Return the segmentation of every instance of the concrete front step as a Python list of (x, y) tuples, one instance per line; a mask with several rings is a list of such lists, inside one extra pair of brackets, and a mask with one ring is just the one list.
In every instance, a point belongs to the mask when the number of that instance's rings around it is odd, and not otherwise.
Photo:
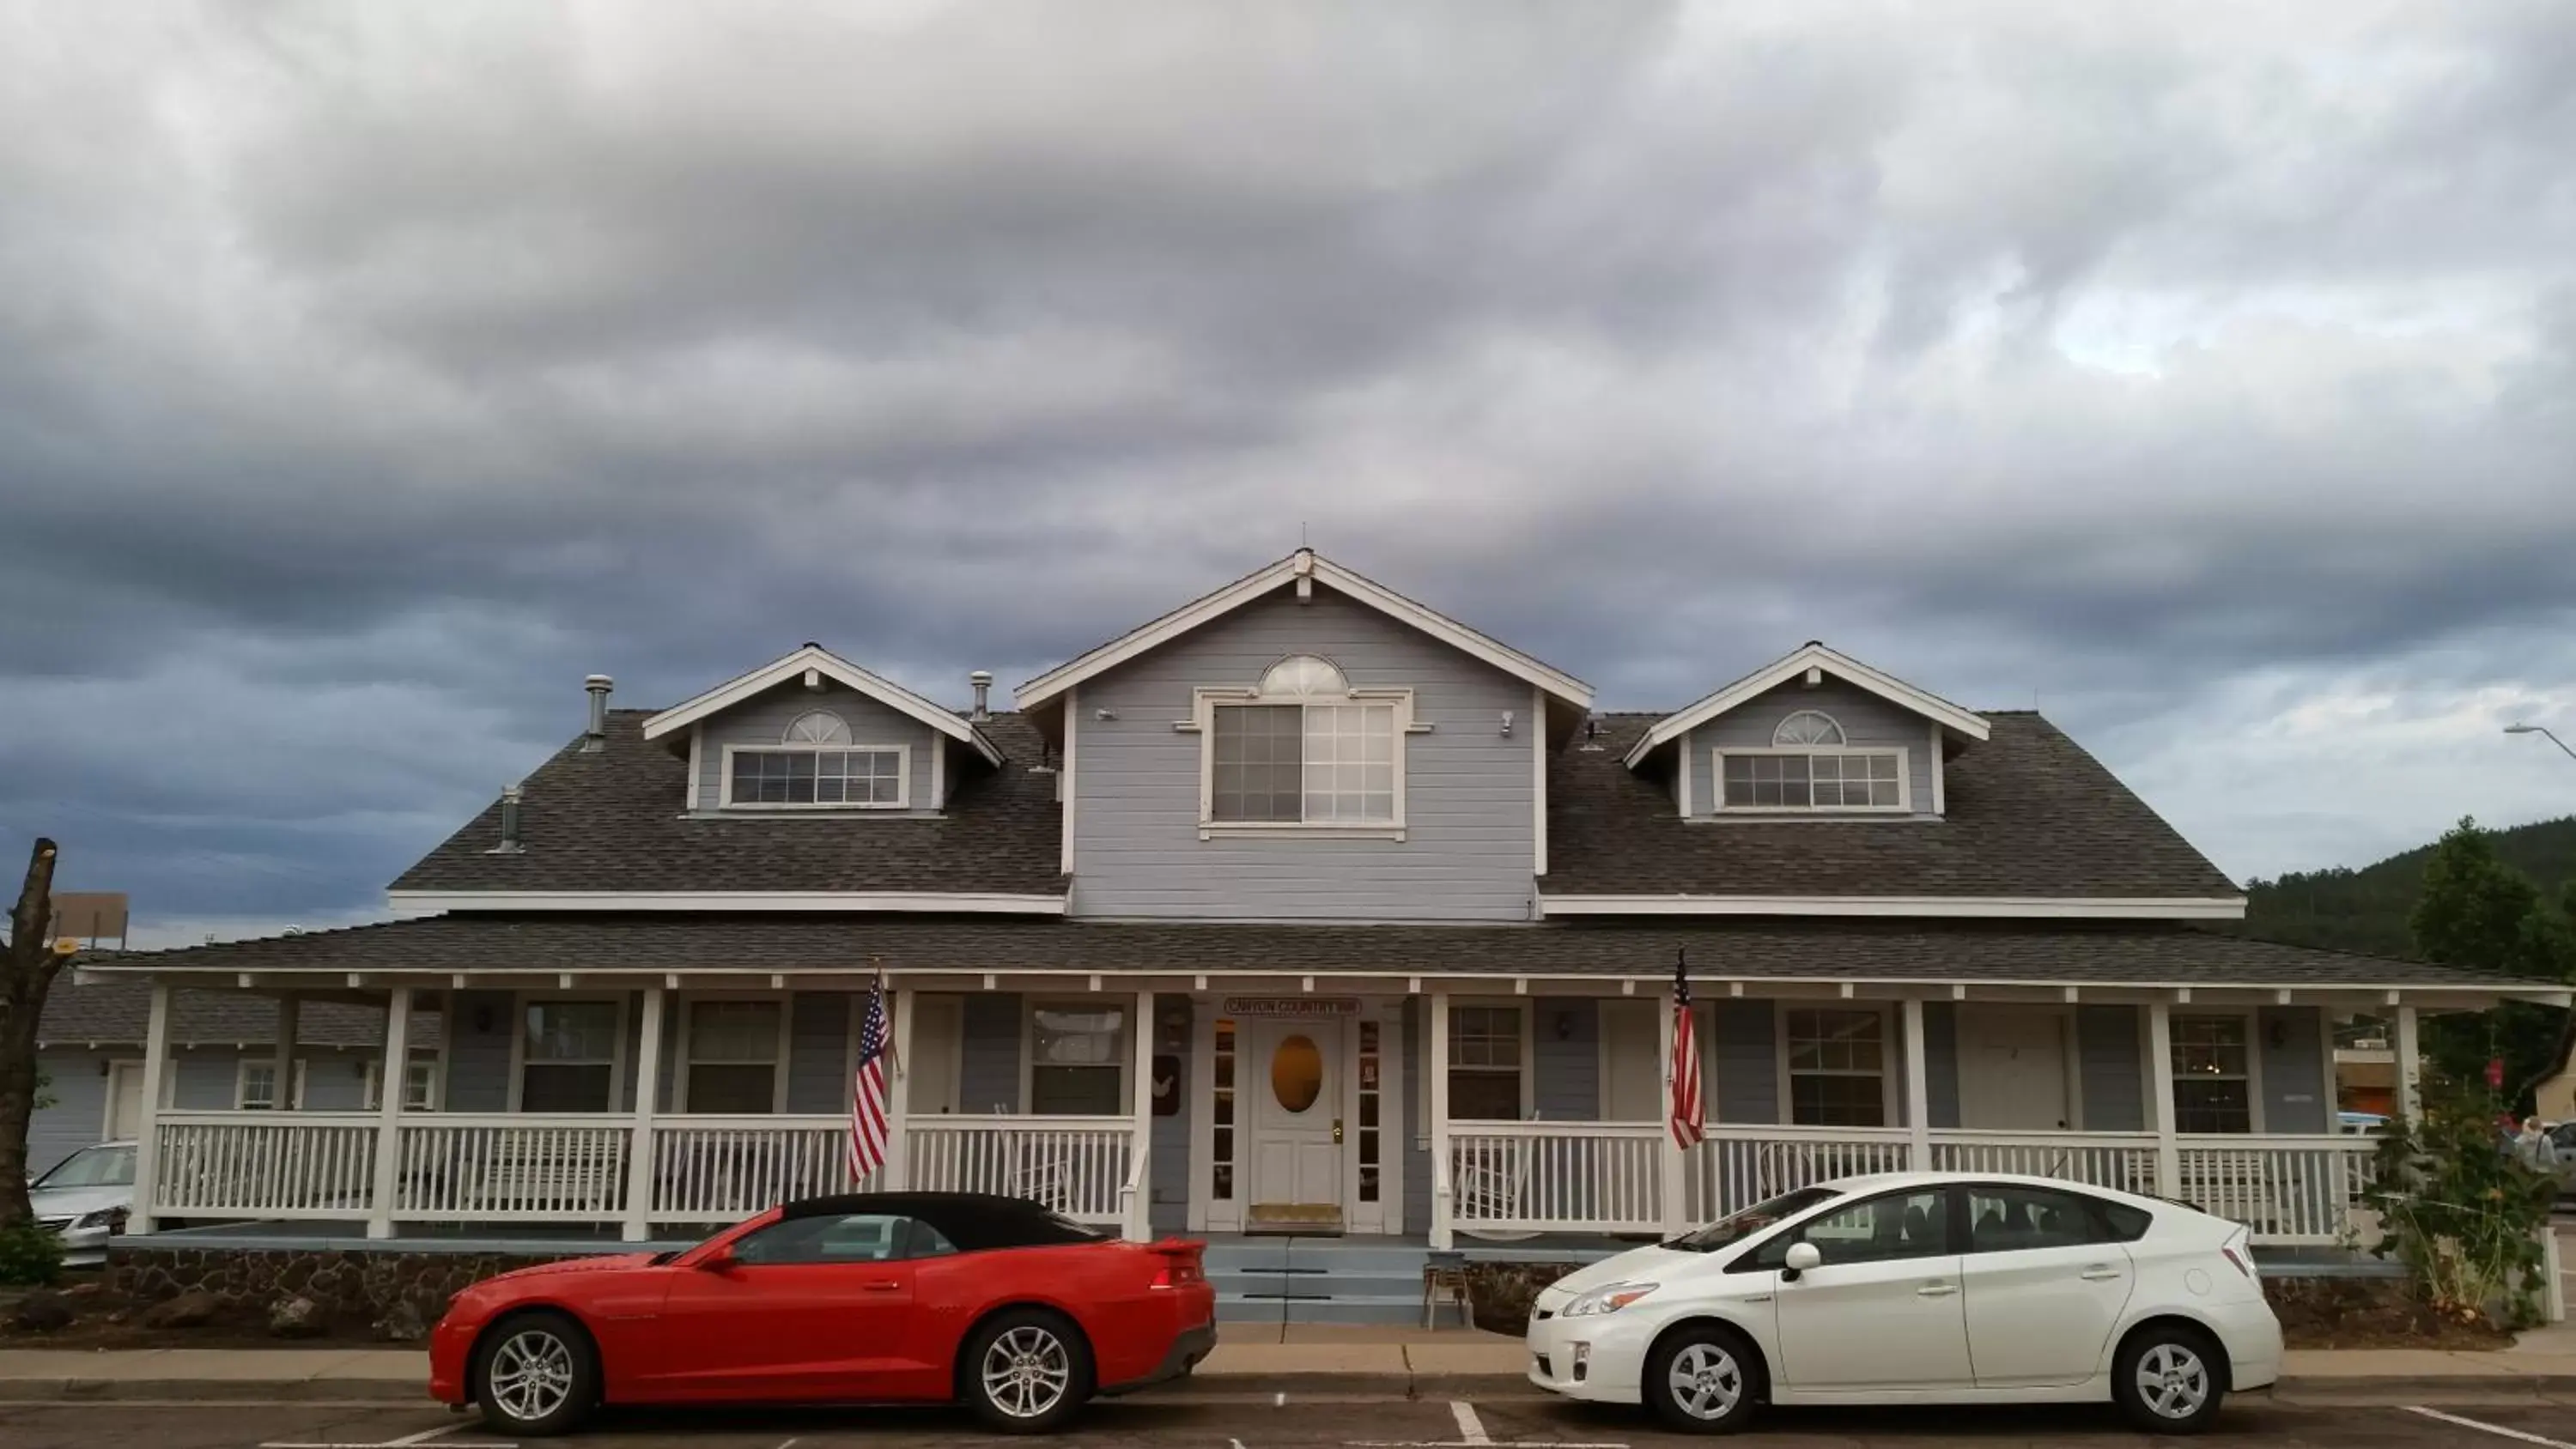
[[(1279, 1297), (1220, 1292), (1217, 1308), (1219, 1324), (1419, 1325), (1422, 1313), (1418, 1290), (1403, 1294), (1337, 1294), (1330, 1298)], [(1442, 1321), (1455, 1325), (1456, 1309), (1446, 1309)]]

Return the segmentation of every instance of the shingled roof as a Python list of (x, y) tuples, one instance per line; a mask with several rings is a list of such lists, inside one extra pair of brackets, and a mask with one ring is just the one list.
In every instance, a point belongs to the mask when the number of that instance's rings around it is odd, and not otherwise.
[(248, 973), (305, 969), (383, 973), (868, 971), (874, 961), (895, 972), (1305, 972), (1507, 977), (1516, 975), (1665, 977), (1685, 950), (1696, 978), (2277, 987), (2546, 988), (2432, 966), (2265, 942), (2172, 924), (1729, 920), (1679, 923), (1573, 922), (1477, 927), (1085, 922), (1047, 917), (964, 917), (759, 913), (485, 915), (476, 913), (130, 955), (118, 967)]
[[(65, 976), (50, 989), (39, 1027), (40, 1046), (141, 1044), (146, 1039), (152, 988), (141, 981), (97, 981), (77, 985)], [(274, 1044), (277, 1031), (277, 1003), (271, 998), (242, 992), (181, 989), (173, 993), (170, 1039), (176, 1044)], [(384, 1039), (384, 1011), (339, 1002), (309, 1001), (299, 1005), (296, 1037), (303, 1046), (380, 1047)], [(414, 1012), (408, 1038), (418, 1044), (438, 1041), (438, 1018), (435, 1012)], [(155, 960), (170, 953), (140, 953), (140, 959)], [(138, 960), (138, 953), (123, 953), (116, 961)]]
[(987, 892), (1061, 895), (1060, 810), (1054, 797), (1056, 775), (1032, 772), (1042, 753), (1037, 731), (1017, 714), (995, 715), (980, 728), (1007, 756), (1001, 768), (966, 773), (941, 817), (817, 815), (811, 818), (716, 819), (684, 815), (687, 761), (664, 743), (644, 740), (641, 727), (656, 711), (611, 710), (604, 750), (585, 752), (578, 737), (524, 781), (520, 852), (491, 854), (500, 837), (498, 800), (392, 883), (397, 891)]
[(1626, 768), (1622, 758), (1662, 714), (1603, 715), (1595, 750), (1569, 746), (1552, 759), (1549, 776), (1549, 872), (1539, 881), (1543, 895), (1864, 896), (2138, 898), (2234, 898), (2242, 890), (2088, 753), (2035, 712), (1993, 711), (1991, 736), (1946, 763), (1943, 820), (1682, 820), (1676, 812), (1668, 781)]

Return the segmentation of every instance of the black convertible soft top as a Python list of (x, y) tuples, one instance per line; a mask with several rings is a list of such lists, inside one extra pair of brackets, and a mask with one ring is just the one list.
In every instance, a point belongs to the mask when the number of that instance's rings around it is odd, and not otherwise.
[(1075, 1222), (1042, 1204), (1026, 1199), (987, 1194), (955, 1192), (885, 1192), (841, 1194), (802, 1199), (783, 1205), (783, 1218), (876, 1213), (911, 1217), (932, 1227), (962, 1251), (1097, 1242), (1110, 1236)]

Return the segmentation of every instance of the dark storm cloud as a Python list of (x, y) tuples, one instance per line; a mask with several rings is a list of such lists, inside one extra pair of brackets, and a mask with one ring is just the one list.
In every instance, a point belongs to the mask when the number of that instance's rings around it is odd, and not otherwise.
[(813, 637), (945, 699), (976, 666), (1016, 681), (1311, 538), (1329, 553), (1594, 681), (1611, 706), (1669, 705), (1815, 635), (1974, 704), (2047, 704), (2234, 870), (2321, 862), (2476, 808), (2542, 814), (2556, 784), (2491, 734), (2499, 713), (2576, 714), (2576, 477), (2576, 19), (2559, 5), (2164, 7), (2130, 17), (2045, 6), (1673, 6), (1549, 5), (395, 6), (296, 4), (0, 14), (0, 692), (0, 830), (64, 835), (81, 884), (126, 886), (167, 920), (326, 918), (366, 909), (381, 881), (577, 726), (582, 672), (616, 672), (621, 702), (667, 703)]

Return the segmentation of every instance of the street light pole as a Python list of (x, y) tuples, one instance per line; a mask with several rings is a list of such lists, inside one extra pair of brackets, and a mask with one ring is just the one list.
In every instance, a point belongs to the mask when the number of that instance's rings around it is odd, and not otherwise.
[(2576, 748), (2572, 748), (2546, 727), (2518, 722), (2503, 727), (2506, 734), (2537, 734), (2547, 739), (2572, 759), (2576, 759)]

